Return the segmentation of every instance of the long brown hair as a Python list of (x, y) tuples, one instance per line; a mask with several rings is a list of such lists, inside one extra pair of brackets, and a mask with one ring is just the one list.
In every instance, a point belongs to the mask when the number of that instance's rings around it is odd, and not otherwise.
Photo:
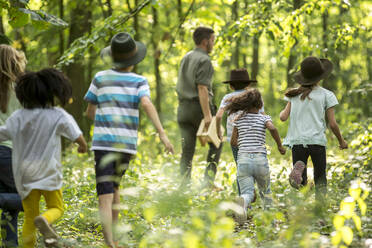
[(18, 76), (19, 76), (24, 72), (27, 61), (23, 52), (19, 51), (12, 47), (8, 45), (1, 44), (0, 47), (0, 111), (5, 113), (7, 112), (10, 94), (10, 92), (12, 85), (16, 80)]
[(225, 109), (229, 115), (235, 113), (239, 111), (243, 111), (242, 115), (243, 114), (246, 113), (254, 108), (258, 109), (262, 108), (263, 104), (261, 95), (258, 89), (253, 88), (249, 89), (248, 89), (240, 94), (227, 99), (227, 105)]
[(293, 97), (300, 95), (301, 95), (300, 99), (303, 100), (307, 97), (310, 101), (312, 99), (309, 96), (309, 95), (313, 89), (317, 84), (316, 82), (315, 84), (306, 86), (303, 86), (303, 85), (298, 88), (289, 89), (285, 94), (285, 96), (290, 98)]

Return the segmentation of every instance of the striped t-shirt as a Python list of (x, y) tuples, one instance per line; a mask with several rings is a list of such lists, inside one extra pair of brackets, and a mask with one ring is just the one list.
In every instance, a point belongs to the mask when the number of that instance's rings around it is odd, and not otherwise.
[(139, 109), (140, 99), (145, 96), (150, 97), (149, 85), (145, 77), (129, 72), (120, 72), (113, 70), (105, 70), (97, 73), (94, 78), (84, 99), (93, 104), (97, 105), (94, 126), (92, 150), (101, 150), (123, 152), (132, 154), (136, 154), (137, 142), (137, 134), (139, 119)]
[(265, 127), (266, 122), (271, 121), (270, 116), (266, 115), (250, 113), (244, 114), (234, 122), (234, 126), (238, 129), (238, 145), (239, 149), (238, 156), (242, 153), (266, 153), (265, 138), (266, 140), (266, 125)]

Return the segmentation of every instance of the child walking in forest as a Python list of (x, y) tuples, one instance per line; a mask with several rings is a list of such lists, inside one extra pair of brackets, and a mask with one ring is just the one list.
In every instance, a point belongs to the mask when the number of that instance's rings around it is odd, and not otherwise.
[[(148, 82), (146, 78), (140, 75), (131, 72), (135, 65), (142, 61), (146, 54), (146, 48), (144, 44), (133, 40), (129, 33), (117, 33), (112, 39), (110, 46), (103, 49), (101, 55), (104, 57), (111, 56), (114, 68), (98, 72), (93, 79), (85, 98), (88, 102), (87, 113), (88, 118), (94, 120), (94, 129), (92, 149), (95, 157), (96, 187), (99, 200), (99, 208), (105, 241), (109, 247), (118, 247), (118, 238), (112, 234), (118, 220), (119, 211), (117, 208), (120, 203), (120, 194), (119, 189), (120, 181), (125, 172), (132, 157), (137, 151), (137, 135), (139, 120), (139, 106), (141, 105), (153, 123), (159, 134), (160, 139), (163, 143), (167, 151), (173, 153), (173, 147), (168, 138), (162, 126), (155, 108), (150, 99), (150, 94)], [(105, 157), (111, 157), (117, 158), (109, 162), (105, 162)]]
[[(221, 128), (221, 124), (222, 118), (224, 114), (228, 99), (241, 93), (252, 84), (258, 82), (255, 80), (251, 80), (248, 73), (246, 69), (236, 69), (231, 71), (229, 80), (222, 83), (229, 84), (233, 92), (226, 94), (221, 101), (219, 109), (216, 115), (216, 123), (218, 136), (222, 140)], [(228, 115), (226, 125), (227, 137), (227, 141), (230, 142), (233, 128), (233, 120), (240, 112)], [(231, 148), (233, 155), (234, 160), (237, 165), (238, 146), (231, 145)], [(259, 113), (264, 114), (264, 105), (259, 111)], [(239, 196), (240, 194), (240, 187), (237, 181), (237, 185)]]
[[(327, 78), (332, 73), (333, 65), (328, 59), (320, 59), (316, 57), (307, 57), (301, 63), (301, 69), (294, 76), (295, 81), (300, 84), (300, 88), (291, 89), (285, 94), (285, 98), (288, 102), (285, 108), (280, 114), (280, 118), (283, 122), (290, 118), (287, 135), (283, 142), (284, 145), (289, 146), (292, 150), (292, 158), (295, 169), (297, 164), (302, 162), (306, 165), (310, 155), (314, 168), (314, 177), (317, 199), (322, 199), (326, 191), (327, 178), (326, 177), (326, 144), (327, 142), (325, 133), (326, 127), (325, 115), (332, 131), (338, 140), (341, 149), (346, 149), (348, 146), (341, 134), (335, 118), (334, 106), (338, 104), (336, 97), (331, 91), (319, 86), (320, 81)], [(307, 172), (306, 167), (302, 173), (302, 185), (307, 185)]]
[[(26, 73), (17, 80), (15, 91), (17, 97), (23, 108), (16, 111), (7, 119), (6, 124), (0, 127), (0, 141), (11, 140), (13, 144), (13, 156), (12, 166), (17, 190), (21, 198), (24, 211), (23, 240), (23, 247), (30, 248), (35, 247), (35, 226), (40, 231), (47, 246), (55, 246), (58, 241), (58, 235), (50, 225), (63, 215), (62, 182), (61, 145), (61, 135), (79, 144), (78, 152), (83, 153), (87, 151), (87, 145), (78, 126), (72, 116), (62, 109), (56, 106), (55, 98), (59, 99), (60, 105), (65, 105), (71, 97), (71, 86), (67, 77), (60, 71), (51, 68), (35, 72)], [(40, 216), (39, 209), (39, 202), (42, 195), (45, 199), (47, 210)]]
[(268, 194), (270, 185), (270, 173), (265, 144), (266, 142), (266, 128), (269, 130), (277, 145), (278, 150), (281, 154), (285, 154), (285, 149), (282, 145), (280, 137), (277, 130), (271, 120), (270, 116), (259, 113), (263, 105), (261, 94), (257, 89), (248, 89), (248, 90), (227, 100), (226, 112), (230, 115), (239, 112), (233, 123), (233, 128), (231, 138), (231, 146), (238, 146), (238, 155), (237, 162), (238, 166), (237, 175), (241, 195), (238, 199), (238, 204), (242, 207), (242, 211), (238, 214), (237, 219), (238, 223), (243, 223), (247, 218), (247, 210), (254, 198), (254, 182), (257, 182), (260, 195), (266, 205), (271, 202), (271, 196)]
[[(18, 213), (23, 210), (21, 199), (17, 192), (13, 175), (12, 166), (12, 142), (8, 140), (0, 143), (0, 207), (2, 211), (1, 216), (1, 225), (2, 247), (18, 247), (18, 224), (17, 226)], [(22, 107), (18, 101), (15, 94), (15, 82), (18, 76), (23, 75), (27, 61), (23, 52), (17, 50), (9, 45), (1, 44), (0, 47), (0, 126), (5, 124), (7, 119), (13, 112)]]

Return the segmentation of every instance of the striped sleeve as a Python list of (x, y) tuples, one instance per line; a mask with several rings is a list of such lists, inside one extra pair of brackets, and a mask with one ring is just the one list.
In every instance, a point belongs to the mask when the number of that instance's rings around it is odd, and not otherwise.
[(97, 89), (96, 82), (96, 78), (94, 78), (84, 98), (87, 101), (93, 104), (98, 104)]
[(143, 79), (145, 80), (143, 81), (139, 84), (138, 91), (138, 97), (141, 98), (145, 96), (151, 97), (150, 96), (150, 90), (149, 85), (147, 79)]

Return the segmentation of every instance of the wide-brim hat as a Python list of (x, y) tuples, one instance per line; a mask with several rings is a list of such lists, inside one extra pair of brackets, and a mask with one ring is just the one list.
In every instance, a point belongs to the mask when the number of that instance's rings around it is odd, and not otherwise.
[(253, 83), (257, 83), (257, 80), (251, 80), (247, 71), (244, 67), (243, 69), (237, 69), (231, 70), (230, 74), (230, 78), (229, 80), (222, 82), (226, 84), (229, 83), (246, 83), (248, 84)]
[(331, 73), (333, 69), (333, 65), (332, 62), (327, 59), (321, 58), (323, 59), (320, 59), (316, 57), (311, 56), (306, 58), (301, 62), (301, 68), (299, 72), (294, 73), (294, 80), (298, 83), (302, 85), (312, 85), (323, 79), (326, 79)]
[(121, 32), (113, 36), (110, 46), (106, 47), (102, 49), (100, 54), (101, 58), (106, 62), (109, 57), (112, 61), (112, 63), (115, 68), (125, 68), (130, 66), (135, 65), (142, 61), (146, 55), (147, 51), (146, 46), (142, 42), (136, 41), (129, 34), (125, 32)]

